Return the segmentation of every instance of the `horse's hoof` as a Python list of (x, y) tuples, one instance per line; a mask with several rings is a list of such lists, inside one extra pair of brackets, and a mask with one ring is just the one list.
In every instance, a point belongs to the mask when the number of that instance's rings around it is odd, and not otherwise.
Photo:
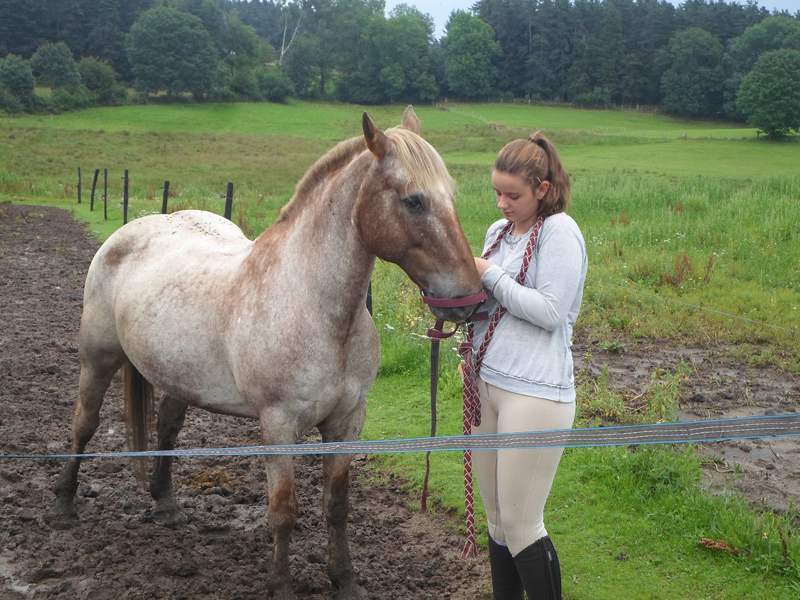
[(283, 586), (273, 591), (273, 600), (296, 600), (296, 596), (290, 586)]
[(154, 510), (152, 514), (153, 521), (164, 527), (173, 528), (177, 528), (183, 526), (188, 522), (188, 518), (182, 510), (175, 508), (170, 510)]
[(367, 595), (364, 588), (354, 583), (340, 587), (335, 596), (335, 600), (367, 600)]
[(73, 508), (70, 510), (64, 510), (58, 509), (53, 512), (49, 513), (44, 516), (44, 522), (53, 529), (61, 530), (65, 530), (73, 528), (78, 524), (77, 514)]

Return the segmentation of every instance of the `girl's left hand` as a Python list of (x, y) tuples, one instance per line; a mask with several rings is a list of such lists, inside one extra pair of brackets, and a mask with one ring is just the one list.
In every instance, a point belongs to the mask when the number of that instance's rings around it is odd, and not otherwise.
[(488, 260), (478, 257), (474, 257), (475, 265), (478, 272), (481, 277), (489, 266), (490, 266), (490, 262)]

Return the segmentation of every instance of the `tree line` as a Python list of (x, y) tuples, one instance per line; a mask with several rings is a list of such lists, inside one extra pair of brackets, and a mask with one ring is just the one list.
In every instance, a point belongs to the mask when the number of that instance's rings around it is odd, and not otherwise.
[[(135, 89), (138, 100), (192, 97), (205, 100), (284, 100), (290, 96), (364, 103), (429, 102), (440, 98), (570, 103), (581, 106), (655, 106), (679, 116), (749, 120), (773, 136), (800, 129), (800, 14), (772, 13), (750, 1), (744, 4), (702, 0), (687, 0), (677, 7), (664, 0), (478, 0), (469, 11), (452, 12), (442, 39), (435, 39), (432, 18), (405, 4), (386, 15), (384, 0), (0, 0), (0, 67), (0, 105), (9, 110), (62, 110), (91, 104), (127, 102), (127, 88)], [(50, 86), (54, 93), (47, 99), (34, 93), (34, 84)]]

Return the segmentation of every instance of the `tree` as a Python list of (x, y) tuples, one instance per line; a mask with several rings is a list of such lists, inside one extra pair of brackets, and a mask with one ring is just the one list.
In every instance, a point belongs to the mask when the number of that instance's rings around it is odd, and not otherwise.
[(479, 18), (463, 11), (454, 11), (451, 15), (446, 27), (446, 33), (443, 43), (445, 55), (445, 72), (448, 89), (456, 96), (471, 99), (485, 99), (493, 92), (496, 77), (496, 70), (492, 62), (500, 53), (500, 47), (495, 40), (494, 32), (490, 26)]
[(206, 94), (211, 88), (217, 68), (217, 55), (211, 37), (198, 17), (167, 6), (162, 6), (145, 11), (133, 24), (126, 41), (128, 55), (135, 78), (137, 88), (145, 93), (164, 89), (170, 96), (186, 91), (198, 96)]
[(800, 131), (800, 76), (800, 50), (784, 49), (766, 52), (759, 57), (752, 69), (744, 78), (737, 94), (737, 107), (750, 123), (766, 133), (771, 138), (783, 137), (792, 131)]
[(343, 73), (338, 87), (339, 97), (344, 100), (365, 103), (375, 103), (405, 101), (431, 101), (438, 95), (433, 63), (430, 56), (433, 26), (429, 17), (406, 5), (399, 5), (387, 20), (383, 15), (373, 15), (364, 29), (358, 43), (357, 61)]
[(571, 7), (568, 0), (541, 0), (534, 16), (529, 55), (525, 64), (525, 77), (524, 81), (525, 93), (529, 98), (544, 100), (566, 100), (568, 82), (565, 75), (568, 71), (574, 55), (574, 33), (571, 26)]
[(438, 95), (438, 86), (436, 82), (435, 65), (431, 53), (434, 29), (434, 23), (431, 17), (406, 4), (396, 6), (387, 22), (390, 35), (389, 47), (393, 46), (394, 50), (388, 53), (389, 62), (392, 62), (397, 70), (403, 72), (404, 87), (401, 93), (394, 98), (398, 99), (406, 99), (410, 101), (433, 101)]
[(724, 88), (725, 102), (724, 106), (726, 115), (736, 118), (741, 116), (736, 109), (736, 96), (742, 80), (746, 73), (750, 71), (762, 53), (783, 48), (800, 49), (800, 21), (786, 16), (771, 16), (748, 28), (739, 36), (730, 41), (728, 51), (724, 59), (724, 65), (727, 73)]
[(497, 88), (501, 92), (519, 97), (529, 96), (537, 94), (536, 83), (531, 81), (530, 70), (534, 36), (540, 29), (536, 18), (537, 6), (536, 0), (480, 0), (474, 4), (473, 11), (492, 28), (501, 52), (494, 62), (497, 69)]
[(324, 89), (323, 80), (326, 69), (330, 68), (320, 49), (319, 39), (312, 35), (302, 35), (297, 38), (293, 46), (292, 52), (288, 54), (283, 65), (298, 95), (305, 98), (321, 96)]
[[(257, 2), (243, 1), (235, 3), (232, 7), (233, 13), (239, 16), (244, 23), (253, 27), (259, 36), (270, 44), (278, 54), (278, 61), (281, 66), (298, 35), (306, 29), (303, 23), (305, 10), (298, 2), (287, 3), (283, 0), (260, 0)], [(310, 2), (303, 2), (310, 6), (314, 5)]]
[(272, 60), (274, 56), (274, 52), (267, 42), (261, 39), (252, 27), (243, 23), (237, 16), (233, 15), (228, 18), (223, 29), (223, 34), (221, 39), (217, 41), (222, 64), (227, 71), (225, 75), (230, 82), (230, 89), (236, 96), (248, 99), (256, 99), (260, 97), (256, 75), (256, 68)]
[(223, 37), (226, 25), (226, 17), (220, 2), (216, 0), (175, 0), (174, 5), (180, 11), (188, 13), (197, 16), (201, 21), (204, 27), (214, 41), (219, 40)]
[(0, 55), (11, 53), (23, 56), (30, 56), (36, 49), (39, 40), (43, 38), (42, 23), (39, 6), (29, 0), (0, 0)]
[(39, 83), (55, 88), (76, 88), (81, 82), (79, 73), (71, 51), (64, 42), (53, 43), (46, 43), (39, 47), (31, 59), (31, 66)]
[(668, 50), (668, 68), (662, 78), (663, 106), (668, 112), (693, 117), (710, 117), (719, 115), (722, 108), (722, 94), (721, 90), (723, 75), (721, 63), (722, 57), (722, 45), (715, 36), (700, 28), (689, 28), (675, 34), (670, 40)]
[(11, 54), (4, 58), (0, 59), (0, 108), (15, 112), (27, 109), (32, 106), (34, 98), (34, 78), (29, 62), (16, 55)]
[(86, 87), (96, 98), (100, 104), (119, 104), (125, 101), (127, 93), (124, 87), (117, 82), (117, 75), (112, 66), (104, 61), (91, 57), (84, 57), (78, 63), (78, 69), (83, 83)]

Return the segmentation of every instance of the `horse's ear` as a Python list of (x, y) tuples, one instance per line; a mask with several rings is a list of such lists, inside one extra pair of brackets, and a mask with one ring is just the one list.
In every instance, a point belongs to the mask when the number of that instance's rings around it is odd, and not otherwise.
[(408, 105), (405, 109), (402, 116), (401, 126), (406, 129), (411, 131), (416, 134), (421, 135), (421, 123), (414, 110), (412, 105)]
[(365, 139), (367, 146), (376, 158), (380, 160), (386, 155), (388, 147), (388, 139), (385, 135), (372, 121), (365, 111), (362, 118), (362, 125)]

